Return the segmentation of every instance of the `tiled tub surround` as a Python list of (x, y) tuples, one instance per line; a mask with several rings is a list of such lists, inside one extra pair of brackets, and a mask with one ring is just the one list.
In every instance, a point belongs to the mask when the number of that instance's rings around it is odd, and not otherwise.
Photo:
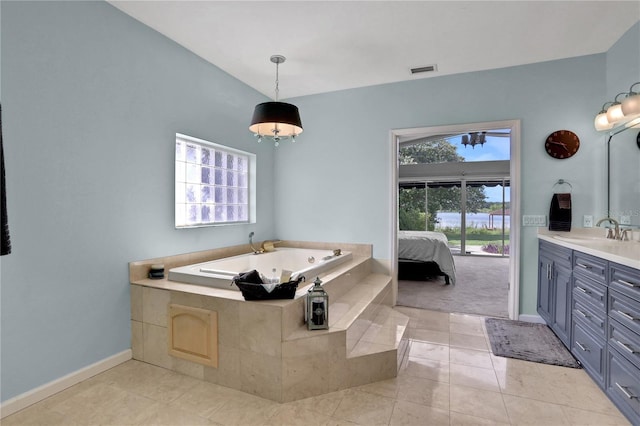
[[(150, 265), (163, 262), (165, 269), (251, 252), (247, 245), (130, 263), (132, 350), (135, 359), (189, 375), (196, 378), (280, 402), (287, 402), (394, 377), (407, 348), (406, 334), (408, 317), (390, 308), (392, 300), (391, 278), (388, 273), (376, 273), (380, 268), (371, 257), (371, 245), (314, 243), (282, 241), (276, 246), (327, 249), (339, 248), (352, 253), (352, 259), (320, 276), (330, 297), (329, 330), (308, 331), (304, 322), (304, 296), (313, 279), (298, 288), (295, 299), (252, 302), (244, 300), (240, 292), (171, 281), (167, 279), (153, 280), (146, 278)], [(175, 304), (218, 312), (218, 368), (211, 367), (170, 356), (168, 352), (168, 307)]]

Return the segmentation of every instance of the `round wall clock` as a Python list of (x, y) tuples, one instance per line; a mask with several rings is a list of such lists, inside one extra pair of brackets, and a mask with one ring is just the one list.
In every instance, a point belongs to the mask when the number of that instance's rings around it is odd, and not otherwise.
[(574, 133), (568, 130), (557, 130), (548, 136), (545, 142), (545, 149), (548, 155), (557, 159), (564, 159), (569, 158), (576, 154), (580, 146), (580, 142), (578, 136)]

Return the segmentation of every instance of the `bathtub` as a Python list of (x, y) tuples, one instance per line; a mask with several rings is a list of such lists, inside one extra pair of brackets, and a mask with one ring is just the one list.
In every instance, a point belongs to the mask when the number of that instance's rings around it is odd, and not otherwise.
[(280, 277), (282, 270), (292, 271), (292, 277), (303, 275), (310, 283), (316, 277), (351, 259), (351, 252), (344, 252), (336, 257), (331, 250), (292, 248), (275, 248), (275, 251), (258, 254), (251, 253), (169, 269), (168, 280), (238, 291), (240, 290), (232, 283), (232, 278), (241, 273), (256, 270), (269, 278), (273, 276)]

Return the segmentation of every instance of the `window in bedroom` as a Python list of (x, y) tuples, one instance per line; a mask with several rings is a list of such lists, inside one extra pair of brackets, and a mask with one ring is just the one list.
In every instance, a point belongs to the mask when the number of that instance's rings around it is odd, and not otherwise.
[(255, 184), (256, 156), (253, 154), (181, 134), (176, 134), (175, 151), (175, 228), (182, 228), (255, 222)]

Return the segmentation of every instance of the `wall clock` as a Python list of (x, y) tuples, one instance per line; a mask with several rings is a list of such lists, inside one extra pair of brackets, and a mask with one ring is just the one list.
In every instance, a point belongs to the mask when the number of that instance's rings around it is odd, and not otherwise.
[(569, 158), (576, 154), (580, 146), (580, 140), (576, 134), (568, 130), (557, 130), (548, 136), (545, 142), (545, 149), (548, 155), (557, 159), (564, 159)]

